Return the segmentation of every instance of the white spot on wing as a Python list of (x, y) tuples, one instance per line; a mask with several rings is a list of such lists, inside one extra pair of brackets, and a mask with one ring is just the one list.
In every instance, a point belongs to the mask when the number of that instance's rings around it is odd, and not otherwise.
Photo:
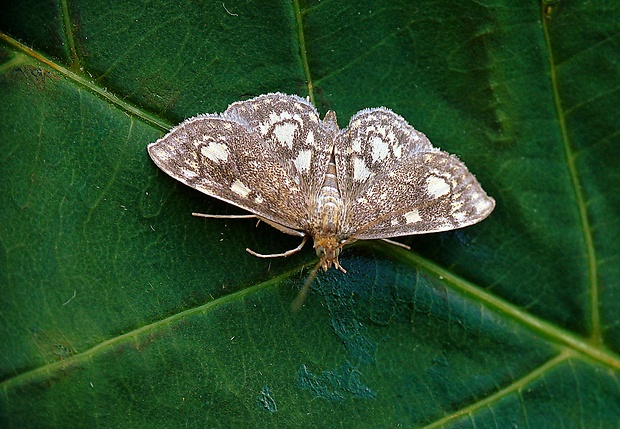
[(363, 181), (375, 174), (367, 168), (364, 162), (361, 158), (355, 157), (353, 160), (353, 179), (359, 181)]
[(371, 142), (372, 150), (372, 158), (374, 162), (385, 159), (389, 154), (389, 147), (386, 142), (382, 139), (378, 137), (374, 137)]
[(394, 156), (394, 157), (399, 158), (401, 157), (402, 153), (402, 146), (398, 144), (393, 144), (392, 148)]
[(266, 135), (271, 125), (271, 123), (267, 121), (268, 122), (263, 122), (257, 125), (260, 132), (261, 135)]
[(413, 210), (408, 212), (404, 214), (407, 224), (423, 221), (417, 209)]
[(289, 119), (293, 118), (292, 114), (286, 111), (282, 111), (279, 115), (277, 113), (273, 112), (269, 114), (269, 120), (271, 124), (273, 124)]
[(182, 169), (183, 177), (191, 179), (197, 178), (196, 177), (199, 175), (195, 173), (195, 172), (188, 169)]
[(230, 153), (226, 145), (220, 143), (212, 142), (207, 146), (202, 146), (201, 151), (202, 155), (206, 157), (212, 161), (217, 163), (222, 162), (226, 162)]
[(478, 213), (483, 213), (489, 210), (493, 205), (491, 199), (485, 198), (478, 201), (475, 205), (476, 209)]
[(236, 179), (231, 186), (231, 191), (240, 196), (243, 198), (247, 198), (248, 195), (251, 191), (247, 186), (240, 181), (240, 180)]
[(311, 162), (311, 151), (309, 150), (301, 150), (294, 162), (294, 164), (298, 172), (302, 173), (303, 172), (309, 170)]
[(459, 211), (457, 211), (452, 213), (453, 218), (457, 220), (458, 222), (462, 222), (466, 219), (467, 215), (465, 212)]
[(440, 177), (434, 176), (429, 176), (426, 180), (428, 194), (436, 198), (446, 195), (450, 192), (450, 187), (446, 180)]
[(307, 135), (306, 140), (307, 145), (312, 146), (316, 145), (315, 144), (315, 141), (314, 134), (312, 130), (310, 130)]
[(160, 147), (160, 146), (156, 145), (151, 147), (150, 150), (156, 158), (157, 158), (163, 161), (168, 161), (171, 157), (171, 156), (167, 151)]
[(275, 126), (274, 131), (275, 138), (282, 144), (286, 144), (290, 149), (292, 149), (295, 132), (297, 128), (297, 124), (289, 123), (282, 123)]

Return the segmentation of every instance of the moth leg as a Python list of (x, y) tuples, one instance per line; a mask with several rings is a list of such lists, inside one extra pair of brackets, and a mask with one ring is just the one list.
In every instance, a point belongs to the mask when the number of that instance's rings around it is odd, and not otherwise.
[(402, 243), (398, 242), (388, 239), (383, 238), (381, 240), (393, 245), (404, 248), (404, 249), (411, 250), (411, 247)]
[(233, 219), (252, 218), (256, 218), (257, 216), (253, 214), (243, 215), (216, 215), (197, 213), (192, 213), (193, 216), (207, 218)]
[(303, 237), (302, 242), (295, 248), (282, 253), (276, 254), (262, 254), (255, 252), (248, 248), (245, 250), (252, 255), (257, 257), (264, 258), (286, 257), (298, 252), (303, 248), (308, 239), (308, 235), (306, 233)]
[(277, 223), (268, 220), (262, 217), (258, 216), (256, 216), (259, 220), (259, 222), (262, 221), (267, 224), (276, 229), (286, 234), (303, 237), (307, 234), (303, 231), (296, 230)]

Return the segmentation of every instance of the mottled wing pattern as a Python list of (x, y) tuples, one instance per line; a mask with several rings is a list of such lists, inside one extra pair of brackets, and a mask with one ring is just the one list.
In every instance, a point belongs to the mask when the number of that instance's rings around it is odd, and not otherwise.
[(316, 195), (323, 182), (331, 153), (334, 139), (339, 130), (333, 112), (329, 113), (322, 122), (315, 107), (305, 99), (297, 96), (278, 93), (271, 93), (248, 100), (234, 103), (223, 113), (223, 117), (243, 124), (262, 138), (265, 147), (289, 174), (297, 186), (310, 198)]
[(484, 191), (474, 176), (458, 158), (433, 147), (425, 135), (412, 128), (402, 117), (384, 108), (362, 110), (352, 118), (347, 129), (343, 130), (336, 139), (336, 161), (339, 184), (345, 206), (345, 220), (341, 223), (343, 236), (358, 239), (373, 239), (444, 231), (464, 227), (478, 222), (486, 217), (493, 210), (495, 203)]
[(234, 121), (220, 115), (202, 115), (187, 120), (172, 130), (165, 136), (148, 147), (149, 154), (158, 167), (177, 180), (206, 194), (235, 205), (273, 222), (297, 230), (306, 229), (303, 221), (307, 218), (306, 195), (290, 172), (283, 168), (277, 155), (273, 154), (261, 137), (245, 124)]

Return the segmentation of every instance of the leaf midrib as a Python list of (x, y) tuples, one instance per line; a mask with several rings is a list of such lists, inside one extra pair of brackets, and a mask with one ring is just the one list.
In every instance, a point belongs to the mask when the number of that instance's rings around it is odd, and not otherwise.
[(146, 123), (167, 132), (173, 125), (152, 114), (145, 111), (124, 100), (113, 94), (77, 73), (62, 65), (55, 62), (38, 52), (21, 43), (0, 31), (0, 39), (18, 51), (44, 65), (54, 70), (76, 84), (85, 88), (113, 105), (120, 110), (139, 118)]
[(309, 101), (314, 105), (316, 105), (314, 95), (313, 86), (313, 82), (308, 61), (307, 54), (304, 30), (302, 16), (302, 12), (300, 7), (299, 0), (293, 0), (293, 7), (296, 21), (300, 55), (301, 57), (302, 65), (307, 84)]
[[(402, 251), (398, 249), (390, 249), (390, 254), (423, 271), (442, 280), (446, 284), (451, 285), (454, 290), (463, 294), (477, 302), (481, 303), (486, 307), (514, 320), (538, 334), (557, 344), (568, 347), (580, 354), (588, 356), (592, 359), (606, 366), (620, 371), (620, 356), (605, 348), (599, 343), (594, 342), (590, 339), (585, 339), (521, 309), (521, 308), (494, 295), (457, 275), (412, 251)], [(387, 251), (388, 244), (377, 243)]]

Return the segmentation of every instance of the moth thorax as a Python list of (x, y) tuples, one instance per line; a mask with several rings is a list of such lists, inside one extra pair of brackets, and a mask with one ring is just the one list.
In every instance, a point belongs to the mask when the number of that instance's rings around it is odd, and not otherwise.
[(338, 242), (334, 236), (324, 236), (322, 237), (315, 237), (314, 246), (317, 255), (320, 259), (321, 266), (326, 272), (333, 264), (338, 269), (345, 272), (339, 264), (338, 259), (342, 245)]

